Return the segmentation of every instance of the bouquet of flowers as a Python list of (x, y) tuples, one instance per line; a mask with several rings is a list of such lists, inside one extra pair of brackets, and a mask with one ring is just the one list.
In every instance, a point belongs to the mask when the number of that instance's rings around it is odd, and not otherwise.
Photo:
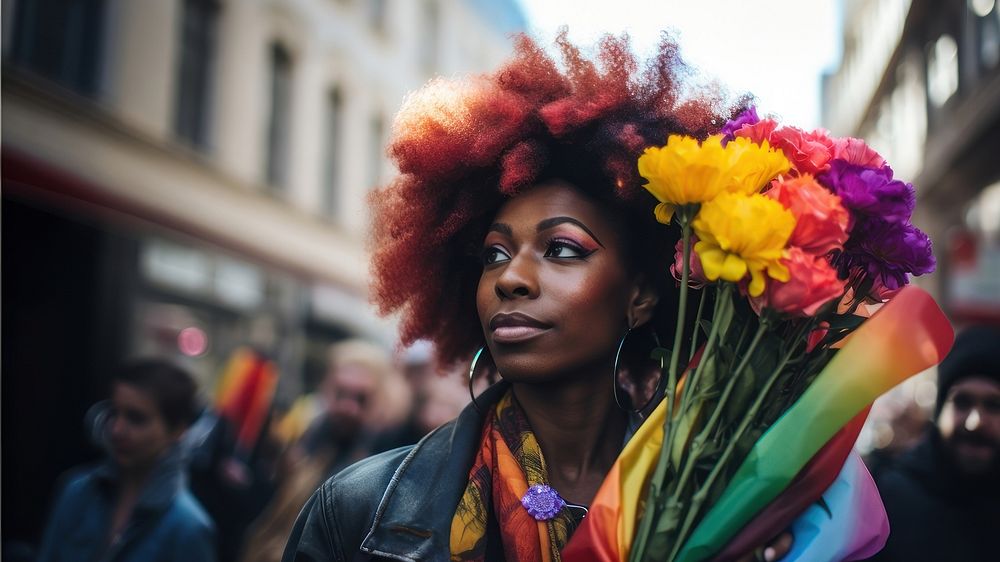
[[(796, 541), (790, 559), (799, 559), (808, 548), (836, 560), (868, 557), (882, 547), (888, 530), (876, 488), (852, 448), (872, 400), (902, 380), (941, 361), (954, 338), (949, 324), (929, 295), (907, 284), (910, 277), (934, 270), (929, 238), (909, 222), (915, 203), (913, 186), (896, 179), (882, 157), (857, 138), (832, 138), (822, 131), (807, 132), (758, 118), (753, 107), (725, 125), (720, 134), (701, 140), (671, 135), (665, 146), (648, 148), (637, 163), (647, 189), (660, 202), (654, 211), (659, 222), (678, 225), (682, 234), (671, 272), (679, 283), (680, 305), (673, 345), (669, 352), (665, 398), (628, 444), (592, 504), (589, 515), (562, 554), (566, 560), (624, 561), (734, 559), (792, 526)], [(688, 299), (699, 298), (695, 319), (685, 319)], [(690, 352), (681, 358), (685, 341)]]

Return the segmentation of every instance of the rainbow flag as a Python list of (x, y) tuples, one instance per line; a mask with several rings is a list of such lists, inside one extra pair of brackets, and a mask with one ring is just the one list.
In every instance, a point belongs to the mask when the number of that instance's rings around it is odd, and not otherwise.
[(236, 444), (237, 452), (247, 455), (251, 453), (259, 438), (271, 406), (278, 380), (277, 368), (273, 362), (251, 348), (241, 348), (233, 353), (222, 377), (216, 395), (216, 411), (234, 426), (236, 433)]
[[(762, 435), (736, 472), (721, 497), (703, 517), (677, 558), (684, 562), (711, 559), (773, 502), (791, 486), (813, 459), (828, 455), (827, 460), (813, 464), (838, 475), (823, 494), (824, 498), (842, 488), (846, 493), (835, 496), (839, 511), (832, 520), (840, 521), (859, 514), (874, 518), (882, 505), (852, 462), (843, 455), (843, 441), (854, 442), (844, 427), (860, 427), (865, 411), (874, 399), (907, 378), (938, 363), (951, 347), (954, 333), (948, 321), (930, 295), (916, 286), (907, 286), (855, 331), (797, 402)], [(624, 562), (629, 558), (631, 544), (642, 512), (642, 503), (662, 445), (665, 404), (661, 403), (627, 444), (594, 499), (588, 515), (563, 552), (564, 561)], [(837, 526), (839, 544), (855, 544), (867, 540), (881, 548), (877, 538), (864, 539), (857, 526)], [(820, 525), (813, 519), (814, 528), (830, 533), (836, 528), (830, 524)], [(804, 491), (796, 491), (792, 499), (815, 501)], [(802, 553), (785, 560), (813, 560)], [(804, 521), (791, 527), (804, 533)], [(825, 544), (800, 540), (796, 534), (796, 544)], [(800, 516), (808, 517), (811, 508)]]

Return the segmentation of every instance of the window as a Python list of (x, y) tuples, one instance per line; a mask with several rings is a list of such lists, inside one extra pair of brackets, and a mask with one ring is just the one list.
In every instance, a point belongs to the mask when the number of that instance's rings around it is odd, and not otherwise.
[(78, 93), (89, 96), (96, 96), (100, 85), (101, 65), (105, 27), (105, 0), (33, 0), (19, 2), (16, 6), (14, 40), (12, 57), (15, 64), (52, 80)]
[(437, 0), (424, 0), (422, 7), (422, 13), (424, 22), (423, 29), (423, 35), (420, 39), (420, 64), (426, 74), (431, 75), (437, 73), (438, 59), (439, 39), (441, 24), (440, 9)]
[(370, 121), (369, 143), (370, 141), (368, 172), (367, 184), (369, 188), (373, 188), (379, 185), (381, 178), (381, 173), (383, 162), (383, 140), (384, 130), (383, 119), (380, 114), (375, 114)]
[(997, 8), (995, 0), (971, 0), (970, 7), (975, 15), (975, 27), (977, 34), (979, 71), (989, 71), (1000, 62), (1000, 9)]
[(329, 217), (335, 217), (338, 209), (338, 200), (340, 189), (341, 158), (342, 144), (343, 102), (339, 88), (333, 88), (327, 97), (325, 132), (325, 146), (323, 162), (323, 199), (322, 204), (323, 212)]
[(182, 19), (179, 55), (180, 60), (174, 125), (177, 136), (196, 147), (204, 148), (208, 145), (210, 112), (211, 86), (211, 77), (213, 73), (217, 27), (218, 5), (217, 0), (184, 0), (182, 8)]
[(931, 46), (928, 58), (928, 69), (927, 73), (928, 87), (928, 97), (935, 106), (941, 107), (958, 91), (959, 81), (958, 46), (955, 39), (946, 34), (939, 37)]
[(291, 57), (285, 48), (278, 44), (273, 44), (271, 51), (271, 101), (267, 140), (266, 179), (269, 186), (274, 189), (282, 189), (286, 187), (289, 145), (292, 67)]

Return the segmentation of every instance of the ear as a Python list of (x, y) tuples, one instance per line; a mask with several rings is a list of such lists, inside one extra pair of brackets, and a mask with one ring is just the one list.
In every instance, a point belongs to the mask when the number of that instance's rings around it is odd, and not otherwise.
[(627, 313), (627, 319), (630, 328), (636, 328), (650, 321), (653, 315), (656, 306), (659, 300), (659, 295), (653, 284), (648, 282), (644, 277), (640, 277), (633, 287), (630, 297)]

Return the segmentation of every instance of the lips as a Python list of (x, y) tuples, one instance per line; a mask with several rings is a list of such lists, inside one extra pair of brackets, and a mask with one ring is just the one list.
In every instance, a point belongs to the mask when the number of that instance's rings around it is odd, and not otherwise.
[(493, 335), (495, 343), (519, 343), (533, 338), (548, 330), (552, 326), (520, 312), (514, 313), (499, 313), (490, 318), (489, 327)]

